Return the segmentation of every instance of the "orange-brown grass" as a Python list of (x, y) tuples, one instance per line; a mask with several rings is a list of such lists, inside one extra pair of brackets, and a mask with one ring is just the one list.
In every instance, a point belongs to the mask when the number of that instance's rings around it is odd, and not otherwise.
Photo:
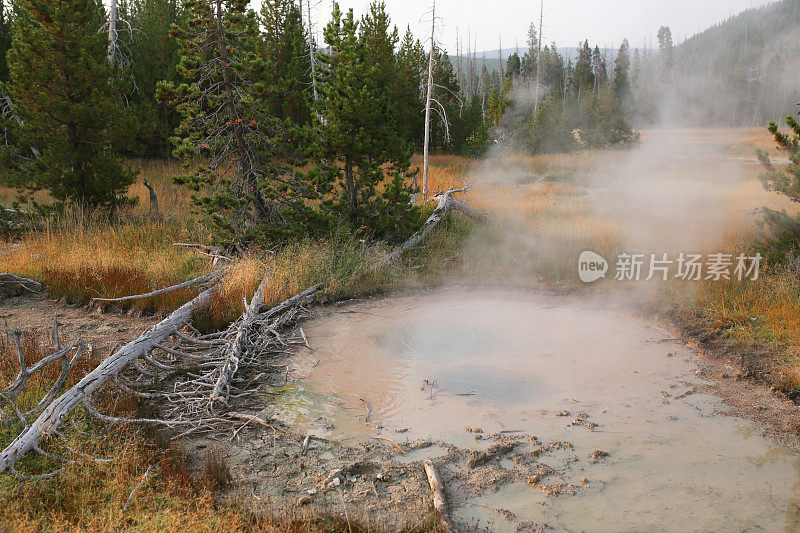
[(327, 298), (352, 297), (372, 293), (388, 287), (400, 279), (400, 273), (396, 268), (386, 266), (374, 269), (369, 269), (386, 252), (384, 247), (369, 248), (361, 240), (339, 236), (322, 240), (307, 240), (290, 243), (277, 252), (262, 257), (252, 256), (241, 259), (233, 264), (223, 280), (221, 288), (213, 297), (211, 306), (199, 312), (198, 321), (205, 330), (218, 329), (236, 319), (244, 309), (244, 299), (249, 301), (262, 279), (267, 278), (264, 300), (266, 306), (273, 306), (314, 285), (325, 284)]
[[(171, 222), (144, 220), (132, 222), (111, 222), (105, 219), (79, 212), (47, 221), (43, 230), (28, 233), (15, 242), (4, 243), (0, 249), (0, 270), (42, 281), (53, 296), (66, 298), (74, 302), (85, 302), (94, 297), (112, 298), (142, 293), (188, 280), (209, 270), (209, 262), (191, 251), (173, 246), (176, 241), (196, 238), (196, 230)], [(137, 301), (131, 305), (141, 308), (154, 308), (160, 311), (171, 311), (186, 301), (190, 293), (178, 291), (149, 300)]]

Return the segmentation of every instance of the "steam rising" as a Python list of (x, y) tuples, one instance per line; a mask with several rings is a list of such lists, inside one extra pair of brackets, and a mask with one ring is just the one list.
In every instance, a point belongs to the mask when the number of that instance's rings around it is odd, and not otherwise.
[[(768, 145), (769, 135), (765, 130), (695, 129), (674, 127), (675, 117), (679, 117), (680, 105), (663, 104), (660, 115), (666, 119), (663, 124), (643, 131), (641, 142), (633, 146), (539, 156), (521, 156), (495, 143), (485, 158), (473, 164), (467, 179), (476, 185), (475, 203), (488, 199), (481, 207), (493, 210), (498, 226), (479, 229), (465, 251), (468, 273), (482, 281), (501, 284), (528, 285), (534, 279), (575, 284), (578, 257), (583, 250), (592, 250), (605, 256), (612, 265), (608, 276), (614, 278), (613, 265), (619, 253), (667, 254), (692, 253), (735, 253), (743, 241), (751, 238), (755, 229), (755, 210), (762, 206), (785, 208), (788, 204), (778, 195), (765, 192), (757, 178), (761, 170), (754, 155), (755, 144)], [(510, 111), (511, 115), (522, 113), (531, 101), (523, 97)]]

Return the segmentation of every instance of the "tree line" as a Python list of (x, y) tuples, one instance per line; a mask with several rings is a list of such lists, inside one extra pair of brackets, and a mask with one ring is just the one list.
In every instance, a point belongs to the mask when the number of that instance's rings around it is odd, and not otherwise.
[[(277, 241), (301, 235), (325, 235), (345, 226), (351, 231), (389, 240), (407, 235), (419, 223), (420, 211), (409, 199), (418, 191), (417, 169), (411, 169), (411, 155), (424, 144), (429, 55), (410, 29), (401, 34), (391, 21), (384, 2), (374, 1), (360, 18), (334, 4), (319, 44), (312, 36), (310, 18), (294, 0), (264, 0), (257, 11), (245, 0), (118, 0), (113, 20), (100, 0), (0, 0), (0, 87), (4, 141), (0, 155), (3, 184), (19, 190), (21, 200), (32, 201), (35, 193), (46, 190), (56, 207), (77, 202), (114, 211), (131, 202), (125, 194), (137, 176), (125, 159), (178, 157), (187, 170), (174, 180), (192, 191), (194, 205), (225, 242)], [(534, 152), (607, 145), (632, 138), (628, 44), (624, 43), (611, 70), (598, 48), (583, 42), (576, 63), (561, 56), (554, 44), (541, 47), (533, 24), (526, 54), (513, 54), (498, 73), (456, 56), (433, 44), (430, 149), (479, 156), (493, 141)], [(524, 93), (540, 87), (542, 96), (525, 111)]]
[(547, 44), (540, 42), (536, 23), (531, 23), (528, 34), (527, 51), (516, 51), (501, 61), (499, 69), (490, 72), (484, 59), (480, 69), (476, 68), (475, 53), (457, 58), (459, 76), (464, 86), (473, 88), (496, 141), (513, 149), (537, 153), (566, 151), (587, 147), (601, 147), (636, 140), (636, 135), (630, 124), (634, 109), (632, 90), (631, 51), (627, 39), (623, 42), (613, 62), (609, 62), (598, 46), (591, 47), (587, 39), (578, 45), (576, 58), (564, 57), (555, 43)]
[[(186, 172), (174, 180), (192, 190), (194, 204), (227, 243), (331, 233), (344, 224), (355, 231), (381, 238), (401, 238), (418, 223), (420, 209), (409, 201), (416, 188), (416, 173), (409, 160), (423, 140), (427, 53), (409, 29), (401, 39), (382, 2), (374, 2), (360, 19), (334, 5), (320, 44), (315, 42), (298, 4), (292, 0), (264, 0), (257, 12), (244, 0), (119, 0), (113, 26), (100, 0), (18, 0), (0, 3), (0, 88), (3, 98), (2, 183), (20, 191), (20, 200), (31, 200), (37, 191), (47, 191), (57, 206), (73, 202), (115, 210), (130, 202), (124, 195), (136, 176), (124, 159), (176, 156), (185, 163)], [(489, 139), (483, 117), (465, 107), (445, 52), (437, 49), (434, 81), (441, 109), (431, 124), (432, 149), (477, 154)]]

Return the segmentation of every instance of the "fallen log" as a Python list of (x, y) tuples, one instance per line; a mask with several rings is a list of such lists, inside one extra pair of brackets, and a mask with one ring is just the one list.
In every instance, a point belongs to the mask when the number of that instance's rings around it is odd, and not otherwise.
[(225, 356), (223, 366), (221, 367), (219, 376), (215, 384), (210, 397), (210, 403), (223, 399), (223, 392), (238, 369), (240, 360), (245, 349), (245, 342), (252, 326), (264, 304), (264, 293), (266, 288), (267, 278), (264, 278), (261, 282), (252, 299), (249, 306), (245, 300), (245, 309), (235, 337)]
[(224, 254), (223, 248), (216, 246), (211, 246), (193, 243), (174, 243), (173, 246), (193, 249), (200, 254), (209, 257), (212, 263), (212, 267), (216, 267), (220, 261), (231, 263), (232, 259)]
[(148, 298), (164, 294), (214, 280), (224, 273), (224, 269), (219, 269), (185, 282), (153, 291), (149, 293), (115, 298), (92, 298), (93, 302), (117, 303)]
[[(10, 284), (19, 286), (31, 292), (41, 291), (43, 288), (42, 284), (32, 279), (22, 277), (9, 273), (0, 273), (0, 284)], [(28, 286), (29, 285), (35, 288), (35, 290)]]
[(431, 460), (426, 460), (424, 466), (431, 489), (431, 493), (433, 504), (443, 530), (449, 533), (454, 533), (455, 529), (452, 524), (447, 507), (447, 503), (444, 491), (444, 485), (436, 469)]
[(179, 308), (139, 337), (125, 345), (107, 358), (76, 384), (51, 402), (31, 424), (0, 453), (0, 472), (14, 472), (17, 461), (27, 453), (37, 448), (44, 437), (54, 434), (72, 411), (106, 383), (114, 378), (131, 363), (154, 348), (190, 321), (195, 311), (208, 304), (214, 290), (213, 286)]
[(150, 464), (146, 470), (142, 478), (139, 482), (133, 489), (129, 495), (122, 509), (123, 513), (127, 510), (133, 502), (137, 492), (146, 481), (148, 477), (153, 469), (159, 465)]
[[(240, 362), (247, 347), (248, 338), (258, 325), (262, 325), (264, 330), (270, 333), (280, 342), (280, 337), (276, 330), (281, 324), (288, 311), (304, 303), (322, 289), (322, 285), (315, 285), (282, 302), (264, 313), (260, 313), (265, 304), (263, 299), (267, 281), (265, 277), (249, 304), (245, 303), (245, 310), (238, 322), (236, 334), (224, 357), (220, 372), (210, 396), (211, 405), (217, 401), (223, 400), (230, 383), (238, 370)], [(278, 318), (270, 322), (274, 317)]]
[[(452, 197), (454, 193), (466, 191), (469, 186), (459, 189), (453, 189), (452, 187), (447, 191), (433, 197), (433, 199), (438, 199), (438, 205), (419, 230), (387, 256), (384, 263), (393, 263), (398, 261), (404, 253), (415, 247), (427, 237), (429, 233), (439, 225), (444, 219), (450, 210), (455, 209), (472, 218), (478, 220), (485, 220), (486, 216), (480, 211), (470, 206), (465, 202)], [(373, 270), (381, 265), (375, 264)]]

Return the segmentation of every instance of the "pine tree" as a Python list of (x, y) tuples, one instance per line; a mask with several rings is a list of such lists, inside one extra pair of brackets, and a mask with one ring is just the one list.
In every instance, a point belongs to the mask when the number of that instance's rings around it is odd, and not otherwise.
[(515, 52), (507, 58), (506, 69), (506, 74), (513, 79), (519, 78), (521, 71), (521, 61), (518, 54)]
[(627, 39), (624, 39), (620, 47), (614, 63), (614, 70), (613, 89), (616, 96), (620, 101), (627, 99), (630, 94), (631, 84), (629, 76), (630, 64), (630, 48)]
[(27, 193), (46, 189), (57, 203), (79, 202), (94, 206), (117, 207), (124, 202), (124, 194), (136, 176), (125, 168), (112, 148), (114, 122), (121, 110), (121, 93), (117, 70), (108, 63), (106, 35), (98, 31), (104, 22), (102, 5), (99, 0), (19, 0), (16, 4), (19, 14), (14, 21), (11, 51), (9, 55), (10, 81), (6, 87), (14, 106), (13, 112), (20, 121), (12, 123), (15, 145), (5, 152), (5, 161), (11, 168), (6, 174), (7, 183)]
[(781, 132), (775, 122), (771, 122), (768, 129), (773, 136), (779, 148), (789, 154), (790, 164), (780, 169), (774, 167), (765, 152), (759, 151), (758, 156), (763, 165), (767, 168), (767, 172), (761, 177), (766, 189), (776, 191), (786, 195), (792, 202), (800, 202), (800, 125), (793, 115), (787, 115), (786, 124), (792, 132), (788, 134)]
[(286, 147), (292, 144), (284, 136), (278, 120), (266, 112), (263, 100), (265, 70), (268, 66), (258, 54), (260, 36), (255, 13), (247, 7), (247, 0), (186, 0), (183, 4), (188, 13), (188, 27), (176, 29), (181, 48), (180, 74), (188, 81), (182, 84), (162, 83), (159, 90), (161, 98), (175, 105), (183, 118), (174, 138), (176, 155), (190, 168), (197, 163), (197, 170), (175, 179), (203, 196), (194, 196), (195, 203), (215, 223), (222, 241), (228, 243), (248, 243), (260, 238), (280, 238), (295, 232), (310, 216), (305, 207), (303, 192), (304, 183), (282, 164), (293, 155)]
[(661, 26), (658, 31), (657, 36), (659, 47), (660, 73), (661, 79), (664, 83), (668, 82), (670, 77), (674, 62), (673, 51), (673, 42), (670, 28), (667, 26)]
[[(794, 116), (790, 115), (786, 117), (786, 123), (790, 130), (789, 134), (781, 132), (775, 122), (770, 123), (768, 130), (773, 136), (779, 149), (788, 153), (790, 163), (782, 168), (773, 166), (766, 152), (758, 150), (758, 159), (764, 165), (766, 172), (760, 176), (765, 189), (783, 194), (793, 202), (800, 202), (800, 124)], [(762, 242), (757, 245), (758, 251), (764, 254), (769, 263), (780, 264), (786, 262), (787, 257), (797, 257), (800, 247), (800, 216), (788, 214), (785, 210), (777, 211), (764, 207), (762, 211)]]
[(9, 78), (9, 70), (7, 62), (7, 54), (11, 46), (12, 34), (11, 16), (12, 12), (10, 8), (10, 3), (4, 0), (0, 0), (0, 84), (7, 82)]
[(592, 53), (587, 40), (580, 44), (579, 49), (578, 57), (574, 67), (572, 82), (573, 89), (580, 98), (592, 92), (594, 75), (592, 65)]
[(388, 61), (387, 45), (393, 38), (383, 17), (383, 4), (373, 3), (360, 28), (350, 9), (345, 16), (335, 2), (331, 20), (324, 31), (325, 41), (330, 47), (330, 54), (320, 54), (321, 74), (319, 89), (321, 97), (317, 106), (320, 160), (325, 161), (313, 173), (319, 190), (324, 197), (323, 208), (366, 232), (379, 236), (399, 237), (409, 232), (418, 215), (417, 209), (410, 204), (410, 191), (404, 184), (404, 175), (409, 169), (410, 147), (397, 130), (397, 111), (394, 102), (396, 87), (379, 83), (387, 73), (381, 64), (373, 62), (379, 56)]
[[(167, 157), (171, 152), (170, 138), (181, 119), (172, 107), (156, 98), (158, 81), (178, 82), (179, 45), (172, 31), (173, 26), (181, 24), (182, 12), (178, 0), (133, 0), (130, 7), (129, 22), (135, 34), (128, 45), (131, 69), (135, 83), (135, 90), (129, 95), (131, 121), (130, 128), (134, 135), (132, 155), (148, 157)], [(120, 13), (126, 12), (126, 6), (120, 4)], [(130, 33), (121, 33), (120, 38), (128, 37)]]
[(592, 52), (592, 61), (593, 83), (594, 88), (596, 93), (602, 84), (600, 69), (603, 62), (600, 50), (598, 45), (596, 45)]
[(265, 72), (266, 94), (269, 112), (274, 116), (284, 120), (288, 119), (296, 125), (306, 125), (311, 123), (311, 67), (305, 33), (302, 23), (302, 15), (293, 0), (263, 0), (261, 12), (261, 23), (264, 29), (260, 52), (263, 58), (269, 66)]
[(531, 22), (528, 31), (528, 49), (525, 54), (523, 60), (525, 76), (535, 81), (535, 78), (537, 70), (537, 61), (539, 41), (537, 27), (535, 22)]
[(422, 74), (427, 63), (424, 50), (419, 40), (415, 39), (409, 27), (400, 46), (397, 56), (398, 91), (397, 100), (397, 116), (399, 132), (406, 141), (414, 146), (421, 147), (423, 138), (424, 118), (422, 111), (424, 107), (424, 102), (422, 88)]

